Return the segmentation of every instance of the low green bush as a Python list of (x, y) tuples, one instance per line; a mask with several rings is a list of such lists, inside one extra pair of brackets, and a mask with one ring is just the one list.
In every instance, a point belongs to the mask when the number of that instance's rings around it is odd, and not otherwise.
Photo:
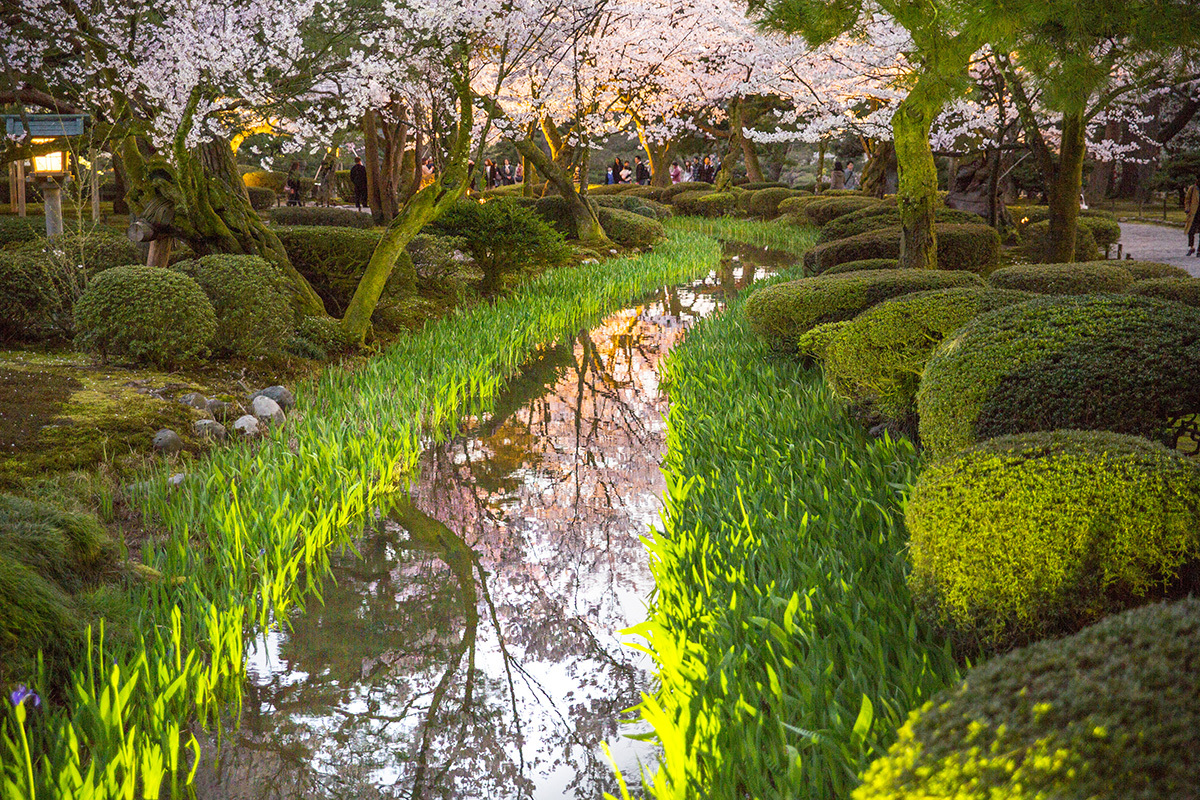
[(256, 170), (247, 172), (242, 175), (243, 182), (247, 189), (255, 188), (268, 189), (275, 195), (283, 195), (287, 177), (286, 173), (282, 172)]
[(794, 191), (792, 196), (781, 200), (777, 206), (777, 214), (795, 224), (802, 225), (810, 224), (804, 213), (804, 208), (809, 204), (823, 198), (804, 192)]
[[(276, 231), (292, 264), (309, 283), (322, 299), (330, 313), (340, 317), (348, 305), (379, 241), (379, 234), (372, 231), (349, 228), (302, 226), (279, 227)], [(406, 252), (398, 258), (384, 291), (384, 296), (398, 296), (410, 294), (415, 290), (415, 268)]]
[(622, 209), (601, 207), (598, 211), (599, 220), (607, 236), (615, 242), (625, 247), (647, 247), (665, 237), (666, 233), (661, 223), (653, 217)]
[(748, 192), (749, 197), (746, 203), (746, 210), (752, 215), (764, 219), (773, 219), (779, 216), (779, 206), (782, 201), (795, 195), (792, 189), (784, 187), (770, 187)]
[(899, 259), (888, 259), (878, 258), (846, 262), (836, 265), (824, 271), (823, 275), (830, 275), (861, 271), (899, 269)]
[(1162, 299), (1200, 308), (1200, 278), (1195, 278), (1190, 277), (1172, 277), (1137, 281), (1129, 287), (1128, 292), (1131, 294)]
[(995, 271), (988, 278), (989, 283), (999, 288), (1047, 294), (1070, 294), (1119, 293), (1128, 288), (1134, 281), (1133, 275), (1120, 266), (1118, 262), (1093, 262), (1087, 263), (1053, 264), (1023, 264), (1006, 267)]
[(981, 315), (942, 343), (926, 365), (918, 395), (921, 440), (935, 456), (945, 457), (980, 440), (1006, 434), (1071, 428), (1106, 430), (1166, 440), (1171, 420), (1200, 411), (1200, 313), (1198, 309), (1152, 298), (1123, 295), (1046, 296)]
[(135, 361), (166, 368), (204, 356), (217, 326), (212, 304), (194, 279), (173, 270), (142, 266), (120, 266), (102, 272), (90, 283), (75, 305), (76, 341), (79, 346), (102, 357), (125, 356)]
[(917, 390), (926, 363), (940, 342), (979, 314), (1031, 299), (1032, 294), (973, 286), (907, 294), (875, 305), (849, 321), (827, 345), (824, 358), (826, 376), (837, 392), (857, 402), (870, 404), (886, 416), (903, 420), (915, 413)]
[(181, 262), (171, 268), (195, 279), (212, 304), (216, 316), (217, 326), (211, 345), (214, 352), (222, 355), (255, 356), (277, 353), (291, 332), (292, 315), (277, 267), (257, 256), (219, 254)]
[(1089, 230), (1099, 249), (1106, 248), (1119, 241), (1121, 236), (1120, 224), (1114, 219), (1096, 216), (1081, 216), (1078, 221), (1078, 225)]
[[(991, 271), (999, 262), (1000, 243), (998, 233), (989, 226), (981, 224), (936, 223), (938, 269), (958, 271), (962, 270), (984, 274)], [(810, 271), (819, 274), (840, 263), (877, 258), (899, 259), (901, 232), (899, 226), (870, 231), (813, 247), (804, 254), (804, 265)]]
[(686, 192), (699, 191), (710, 194), (714, 185), (702, 182), (683, 182), (663, 188), (661, 192), (660, 201), (670, 203), (675, 197)]
[[(431, 232), (461, 240), (464, 251), (471, 255), (484, 274), (482, 292), (492, 295), (502, 288), (505, 277), (525, 268), (539, 270), (563, 265), (569, 260), (571, 252), (560, 233), (543, 220), (534, 209), (529, 209), (504, 199), (481, 203), (464, 198), (453, 205), (428, 227)], [(658, 224), (644, 218), (614, 209), (600, 209), (604, 212), (630, 217), (639, 223)]]
[(923, 610), (963, 649), (995, 650), (1078, 629), (1106, 615), (1161, 595), (1200, 555), (1200, 469), (1191, 459), (1142, 438), (1107, 432), (1062, 430), (997, 437), (927, 467), (913, 488), (905, 513), (913, 571), (909, 582)]
[(879, 302), (908, 293), (982, 284), (978, 276), (968, 273), (933, 270), (883, 270), (856, 272), (832, 276), (821, 276), (774, 284), (755, 291), (746, 302), (745, 311), (753, 330), (776, 346), (786, 349), (794, 349), (800, 336), (819, 324), (850, 319)]
[(325, 361), (331, 356), (347, 349), (348, 341), (338, 320), (328, 317), (309, 316), (300, 320), (296, 327), (295, 335), (288, 341), (286, 348), (295, 355), (319, 361)]
[(662, 220), (671, 218), (675, 214), (671, 206), (654, 200), (639, 197), (627, 196), (602, 195), (597, 197), (591, 197), (592, 201), (599, 207), (616, 208), (621, 209), (654, 219)]
[(806, 363), (822, 362), (826, 358), (828, 349), (833, 340), (853, 321), (849, 320), (842, 320), (835, 322), (823, 323), (812, 328), (800, 335), (797, 340), (796, 349)]
[[(538, 215), (552, 227), (569, 239), (578, 239), (578, 232), (577, 225), (566, 200), (558, 195), (548, 195), (537, 200), (534, 209)], [(593, 208), (599, 208), (594, 201), (589, 200)]]
[(705, 217), (720, 217), (734, 214), (738, 211), (739, 199), (737, 194), (730, 192), (715, 193), (710, 191), (680, 192), (672, 198), (674, 206), (680, 213)]
[[(899, 211), (895, 204), (880, 202), (855, 212), (837, 217), (821, 227), (818, 244), (845, 238), (869, 231), (900, 226)], [(935, 212), (935, 221), (941, 223), (974, 224), (982, 224), (982, 218), (978, 215), (940, 206)]]
[(787, 184), (769, 181), (760, 181), (756, 182), (748, 182), (743, 184), (739, 184), (739, 188), (751, 191), (766, 189), (786, 189), (791, 190), (791, 187)]
[(273, 189), (262, 187), (247, 187), (247, 191), (252, 208), (256, 210), (268, 210), (277, 206), (277, 196)]
[(1200, 673), (1194, 666), (1200, 644), (1200, 600), (1188, 599), (1170, 603), (1156, 604), (1112, 616), (1072, 636), (1040, 643), (989, 661), (969, 672), (962, 683), (933, 697), (900, 728), (898, 741), (865, 772), (853, 800), (970, 800), (1066, 798), (1097, 800), (1158, 800), (1192, 795), (1197, 779), (1195, 731), (1200, 730)]
[[(1030, 224), (1022, 230), (1023, 243), (1022, 248), (1024, 254), (1032, 263), (1047, 263), (1053, 258), (1051, 249), (1052, 243), (1050, 236), (1049, 221)], [(1100, 259), (1100, 252), (1095, 239), (1090, 229), (1082, 225), (1077, 228), (1075, 254), (1077, 262), (1091, 262)]]
[(279, 206), (271, 209), (271, 219), (277, 226), (320, 226), (341, 227), (365, 229), (375, 227), (372, 215), (350, 209), (338, 208), (287, 206)]
[[(1131, 273), (1136, 281), (1152, 280), (1164, 278), (1187, 278), (1192, 276), (1188, 271), (1180, 267), (1165, 263), (1142, 261), (1127, 259), (1116, 263)], [(1115, 263), (1106, 261), (1101, 263)]]
[(32, 241), (44, 238), (45, 232), (45, 222), (44, 217), (21, 217), (13, 215), (0, 215), (0, 248), (15, 243)]
[(867, 208), (879, 205), (882, 201), (877, 199), (859, 196), (841, 196), (831, 197), (826, 195), (804, 205), (803, 213), (808, 222), (819, 227), (823, 226), (841, 216)]

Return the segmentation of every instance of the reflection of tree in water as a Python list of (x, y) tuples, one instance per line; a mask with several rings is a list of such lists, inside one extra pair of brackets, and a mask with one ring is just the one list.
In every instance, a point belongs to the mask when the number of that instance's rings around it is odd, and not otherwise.
[(644, 618), (644, 601), (652, 587), (641, 538), (657, 518), (663, 486), (658, 463), (664, 448), (666, 403), (659, 390), (657, 367), (694, 318), (709, 313), (754, 269), (736, 266), (691, 288), (663, 290), (636, 308), (612, 316), (595, 328), (540, 351), (472, 435), (426, 452), (411, 504), (399, 505), (355, 555), (339, 559), (323, 605), (315, 602), (294, 620), (291, 634), (271, 637), (272, 664), (252, 662), (242, 730), (217, 774), (201, 784), (201, 798), (478, 798), (564, 797), (597, 798), (616, 788), (599, 743), (617, 738), (620, 717), (649, 686), (642, 656), (623, 645), (617, 631)]

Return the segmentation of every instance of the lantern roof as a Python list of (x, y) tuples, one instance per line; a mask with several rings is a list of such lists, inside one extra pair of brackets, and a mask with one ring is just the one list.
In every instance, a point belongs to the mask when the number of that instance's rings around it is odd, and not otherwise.
[[(62, 115), (36, 115), (26, 115), (30, 136), (34, 138), (54, 138), (66, 136), (78, 136), (84, 134), (84, 126), (87, 118), (84, 114)], [(0, 115), (4, 119), (6, 135), (20, 137), (26, 133), (25, 123), (20, 115)]]

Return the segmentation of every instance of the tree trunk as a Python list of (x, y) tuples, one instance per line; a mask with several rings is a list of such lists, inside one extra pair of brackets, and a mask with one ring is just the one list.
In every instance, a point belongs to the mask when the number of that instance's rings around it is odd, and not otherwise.
[(820, 140), (818, 148), (818, 164), (816, 178), (814, 186), (814, 194), (818, 195), (822, 193), (822, 185), (825, 165), (826, 151), (826, 144), (824, 140)]
[[(1085, 195), (1090, 205), (1099, 204), (1104, 200), (1108, 193), (1115, 171), (1115, 160), (1104, 160), (1096, 163), (1088, 179)], [(1120, 134), (1120, 125), (1116, 120), (1111, 120), (1105, 125), (1104, 139), (1115, 140)]]
[(715, 191), (719, 192), (729, 187), (733, 178), (733, 168), (736, 162), (737, 154), (741, 151), (743, 135), (741, 117), (741, 103), (740, 98), (735, 98), (730, 105), (730, 135), (727, 150), (722, 160), (722, 164), (716, 179)]
[(670, 168), (671, 160), (672, 142), (660, 143), (649, 137), (640, 118), (635, 117), (635, 123), (641, 145), (647, 155), (651, 172), (650, 186), (666, 187), (671, 185)]
[(115, 188), (115, 196), (113, 202), (113, 213), (123, 215), (131, 213), (126, 199), (127, 187), (126, 172), (123, 161), (119, 154), (119, 148), (114, 144), (111, 148), (112, 163)]
[(902, 229), (899, 265), (903, 268), (937, 269), (936, 235), (934, 225), (938, 185), (937, 171), (929, 136), (932, 122), (943, 105), (935, 93), (922, 86), (923, 77), (898, 106), (892, 121), (893, 133), (898, 165), (899, 184), (897, 197)]
[(368, 202), (373, 218), (377, 224), (386, 224), (392, 218), (387, 215), (384, 205), (383, 176), (379, 148), (379, 141), (376, 115), (373, 110), (368, 110), (363, 114), (362, 127), (364, 138), (364, 163), (368, 180)]
[(895, 157), (895, 149), (892, 142), (878, 141), (872, 149), (871, 156), (864, 166), (861, 181), (861, 189), (865, 195), (878, 198), (882, 198), (887, 192), (889, 166)]
[[(553, 185), (566, 201), (571, 212), (577, 230), (579, 242), (587, 244), (608, 244), (609, 240), (600, 223), (594, 207), (577, 191), (573, 176), (548, 157), (531, 137), (513, 141), (519, 153), (533, 163), (539, 173)], [(585, 174), (581, 180), (586, 184), (587, 179)]]
[(1050, 261), (1054, 263), (1069, 263), (1075, 261), (1076, 231), (1080, 208), (1079, 198), (1082, 181), (1082, 170), (1086, 149), (1086, 127), (1082, 112), (1072, 112), (1063, 115), (1061, 144), (1057, 167), (1053, 180), (1047, 179), (1047, 187), (1049, 203), (1049, 233), (1051, 244)]
[(132, 215), (137, 215), (153, 201), (165, 202), (175, 209), (171, 234), (184, 240), (196, 254), (225, 253), (256, 255), (274, 263), (288, 282), (293, 307), (299, 315), (326, 315), (323, 301), (292, 265), (278, 237), (251, 206), (230, 146), (222, 139), (209, 140), (191, 151), (177, 147), (173, 165), (160, 155), (147, 158), (142, 154), (134, 136), (125, 138), (122, 155), (129, 184), (127, 195)]
[(764, 182), (764, 177), (755, 144), (749, 137), (742, 136), (741, 141), (743, 156), (745, 161), (747, 172), (747, 176), (750, 182)]

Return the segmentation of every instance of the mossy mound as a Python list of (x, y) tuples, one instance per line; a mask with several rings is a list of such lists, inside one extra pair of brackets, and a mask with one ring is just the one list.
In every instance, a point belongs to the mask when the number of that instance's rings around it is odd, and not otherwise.
[(667, 236), (664, 227), (657, 219), (620, 208), (599, 207), (598, 212), (598, 219), (607, 236), (615, 242), (626, 247), (647, 247)]
[(274, 265), (257, 256), (218, 254), (179, 263), (171, 268), (195, 279), (212, 303), (218, 323), (211, 344), (213, 351), (223, 355), (257, 356), (277, 353), (291, 331), (292, 315), (279, 272)]
[(943, 342), (928, 362), (917, 394), (921, 441), (936, 457), (945, 457), (980, 440), (1006, 434), (1069, 428), (1107, 430), (1165, 440), (1172, 420), (1200, 411), (1200, 314), (1200, 310), (1152, 298), (1120, 295), (1048, 296), (981, 315)]
[(271, 219), (277, 226), (318, 226), (360, 228), (364, 229), (374, 227), (374, 221), (371, 214), (343, 208), (304, 207), (294, 206), (280, 206), (271, 210)]
[(1033, 294), (974, 286), (904, 295), (879, 304), (865, 311), (846, 324), (827, 345), (825, 351), (825, 374), (837, 392), (857, 402), (870, 404), (886, 416), (902, 419), (915, 413), (918, 386), (927, 361), (942, 340), (982, 313), (1029, 300)]
[[(373, 231), (341, 227), (297, 226), (279, 228), (277, 233), (293, 266), (309, 283), (321, 298), (330, 313), (340, 317), (345, 311), (379, 242), (379, 234)], [(416, 276), (412, 258), (405, 252), (398, 258), (382, 295), (388, 298), (410, 295), (415, 289)]]
[(1092, 431), (1056, 431), (994, 438), (929, 466), (917, 480), (905, 512), (913, 569), (909, 583), (925, 612), (961, 646), (996, 649), (1078, 629), (1111, 612), (1142, 602), (1174, 583), (1180, 571), (1195, 564), (1200, 551), (1200, 468), (1188, 458), (1139, 437)]
[[(998, 233), (992, 227), (982, 224), (936, 223), (938, 269), (946, 270), (962, 270), (986, 274), (995, 268), (999, 261), (1000, 245)], [(813, 273), (820, 274), (841, 263), (869, 259), (899, 259), (902, 232), (898, 226), (878, 229), (818, 245), (805, 252), (803, 259), (806, 269)]]
[(848, 326), (852, 324), (852, 319), (826, 323), (815, 326), (799, 336), (797, 342), (797, 351), (805, 361), (810, 363), (824, 361), (831, 342)]
[[(1030, 261), (1036, 263), (1048, 263), (1053, 260), (1052, 241), (1050, 234), (1049, 221), (1029, 225), (1021, 230), (1024, 256)], [(1089, 262), (1099, 260), (1101, 252), (1092, 232), (1086, 225), (1080, 224), (1076, 230), (1075, 256), (1076, 262)]]
[(825, 195), (801, 206), (803, 217), (809, 224), (821, 227), (840, 217), (868, 208), (880, 206), (883, 202), (875, 198), (860, 196), (831, 196)]
[[(899, 226), (900, 222), (899, 210), (896, 204), (880, 202), (853, 212), (837, 217), (821, 227), (817, 243), (821, 244), (875, 230)], [(939, 223), (968, 224), (981, 224), (985, 221), (978, 215), (945, 207), (940, 207), (935, 210), (935, 221)]]
[(940, 694), (910, 716), (889, 752), (869, 766), (853, 800), (973, 800), (1062, 798), (1096, 800), (1160, 800), (1193, 797), (1200, 782), (1200, 759), (1196, 747), (1196, 731), (1200, 729), (1200, 673), (1195, 664), (1200, 647), (1200, 600), (1191, 599), (1159, 604), (1113, 616), (1069, 638), (1042, 642), (988, 662), (970, 672), (959, 685)]
[(1129, 287), (1128, 292), (1134, 295), (1153, 297), (1183, 304), (1193, 307), (1200, 308), (1200, 278), (1194, 278), (1190, 277), (1170, 277), (1141, 280)]
[(745, 310), (752, 328), (778, 348), (793, 349), (801, 335), (819, 324), (850, 319), (878, 303), (907, 293), (982, 284), (974, 274), (932, 270), (881, 270), (857, 272), (832, 276), (821, 276), (774, 284), (755, 291), (747, 300)]
[(1118, 293), (1127, 289), (1134, 281), (1133, 274), (1121, 267), (1119, 263), (1091, 262), (1086, 263), (1051, 264), (1025, 264), (1006, 267), (997, 270), (988, 277), (988, 282), (997, 288), (1046, 294), (1069, 295), (1099, 293)]

